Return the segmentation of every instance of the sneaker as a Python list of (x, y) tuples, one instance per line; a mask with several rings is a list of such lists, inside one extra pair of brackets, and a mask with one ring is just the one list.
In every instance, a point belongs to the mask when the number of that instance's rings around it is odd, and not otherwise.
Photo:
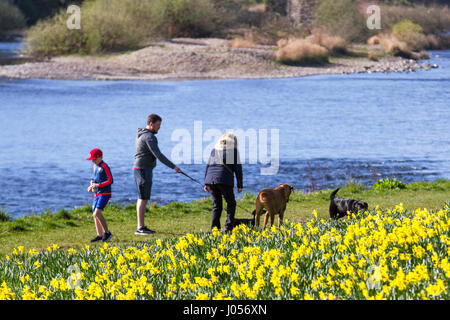
[(135, 235), (148, 235), (153, 234), (156, 232), (154, 231), (149, 229), (145, 226), (144, 226), (142, 227), (141, 227), (137, 229), (136, 230)]
[(89, 241), (92, 242), (90, 243), (100, 241), (104, 238), (102, 236), (98, 235), (93, 239)]
[(105, 232), (102, 238), (102, 241), (105, 242), (110, 240), (113, 236), (111, 232)]

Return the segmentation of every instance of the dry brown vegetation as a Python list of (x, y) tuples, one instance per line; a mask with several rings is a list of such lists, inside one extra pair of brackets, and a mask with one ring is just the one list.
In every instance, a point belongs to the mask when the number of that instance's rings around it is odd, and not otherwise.
[(342, 37), (331, 35), (327, 29), (322, 27), (323, 28), (314, 28), (309, 36), (302, 38), (291, 36), (281, 39), (277, 42), (278, 50), (276, 56), (277, 61), (288, 64), (320, 64), (327, 63), (330, 55), (337, 55), (347, 53), (347, 42)]
[(419, 52), (425, 49), (446, 49), (450, 47), (450, 38), (442, 34), (450, 29), (450, 10), (448, 6), (435, 4), (420, 5), (416, 4), (407, 6), (399, 5), (382, 5), (381, 9), (382, 15), (382, 34), (391, 33), (396, 39), (390, 39), (384, 35), (379, 34), (369, 38), (367, 43), (371, 45), (380, 44), (380, 36), (384, 38), (385, 47), (391, 50), (396, 48), (405, 49), (403, 44), (399, 44), (398, 41), (406, 43), (409, 51)]
[(278, 50), (276, 54), (276, 60), (285, 64), (293, 65), (316, 64), (320, 64), (328, 62), (329, 53), (327, 49), (317, 44), (312, 43), (308, 40), (304, 39), (297, 39), (294, 38), (290, 39), (282, 39), (278, 41)]
[(382, 15), (381, 23), (384, 30), (389, 29), (398, 22), (407, 19), (416, 24), (420, 25), (423, 29), (424, 34), (435, 34), (443, 32), (450, 29), (450, 10), (448, 6), (434, 4), (422, 5), (415, 4), (414, 6), (394, 6), (384, 5), (381, 7)]
[[(429, 54), (425, 50), (421, 50), (418, 52), (414, 52), (409, 45), (405, 42), (397, 39), (394, 35), (390, 34), (383, 34), (375, 36), (368, 39), (367, 43), (372, 46), (380, 45), (384, 52), (385, 53), (406, 58), (418, 60), (419, 59), (429, 59)], [(368, 58), (371, 60), (375, 60), (376, 56), (375, 52), (370, 49), (369, 50)]]
[(370, 38), (368, 42), (370, 44), (374, 44), (379, 43), (383, 49), (384, 52), (388, 54), (410, 58), (412, 57), (412, 52), (408, 46), (406, 42), (401, 41), (391, 34), (381, 34), (381, 35)]
[(233, 48), (254, 48), (255, 46), (255, 42), (253, 33), (249, 32), (245, 32), (244, 37), (239, 36), (235, 37), (229, 42), (229, 46)]
[(371, 61), (377, 61), (379, 60), (379, 56), (375, 51), (371, 51), (371, 49), (368, 53), (368, 59)]
[(348, 46), (346, 42), (342, 37), (330, 35), (330, 33), (324, 28), (314, 28), (311, 35), (305, 38), (311, 43), (319, 45), (328, 49), (331, 54), (341, 53), (345, 53), (347, 50), (346, 46)]

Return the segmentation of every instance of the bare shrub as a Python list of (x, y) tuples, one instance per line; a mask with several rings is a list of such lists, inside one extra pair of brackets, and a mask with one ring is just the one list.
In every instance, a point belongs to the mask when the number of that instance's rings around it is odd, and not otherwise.
[(311, 35), (305, 39), (314, 44), (317, 44), (328, 49), (331, 54), (343, 53), (347, 53), (347, 44), (345, 40), (341, 37), (337, 36), (333, 36), (324, 28), (314, 28)]
[(329, 53), (327, 49), (317, 44), (312, 43), (305, 39), (290, 39), (288, 40), (280, 40), (278, 43), (279, 47), (276, 53), (276, 60), (285, 64), (294, 65), (302, 65), (319, 64), (323, 64), (328, 62)]

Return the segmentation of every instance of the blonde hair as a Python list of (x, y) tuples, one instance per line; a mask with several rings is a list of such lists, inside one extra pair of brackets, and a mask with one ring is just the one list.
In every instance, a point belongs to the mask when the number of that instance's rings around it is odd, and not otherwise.
[(238, 142), (236, 137), (232, 132), (228, 132), (224, 134), (223, 134), (221, 138), (217, 141), (214, 147), (216, 150), (220, 150), (237, 149), (238, 147)]

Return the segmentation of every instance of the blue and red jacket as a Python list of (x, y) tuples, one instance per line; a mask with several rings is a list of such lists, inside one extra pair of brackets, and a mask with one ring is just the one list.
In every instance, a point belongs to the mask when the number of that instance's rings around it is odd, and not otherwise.
[(111, 184), (113, 183), (113, 179), (110, 168), (109, 167), (104, 161), (102, 161), (97, 165), (93, 164), (93, 175), (91, 181), (94, 183), (98, 183), (99, 185), (95, 192), (95, 197), (97, 197), (101, 195), (111, 195)]

